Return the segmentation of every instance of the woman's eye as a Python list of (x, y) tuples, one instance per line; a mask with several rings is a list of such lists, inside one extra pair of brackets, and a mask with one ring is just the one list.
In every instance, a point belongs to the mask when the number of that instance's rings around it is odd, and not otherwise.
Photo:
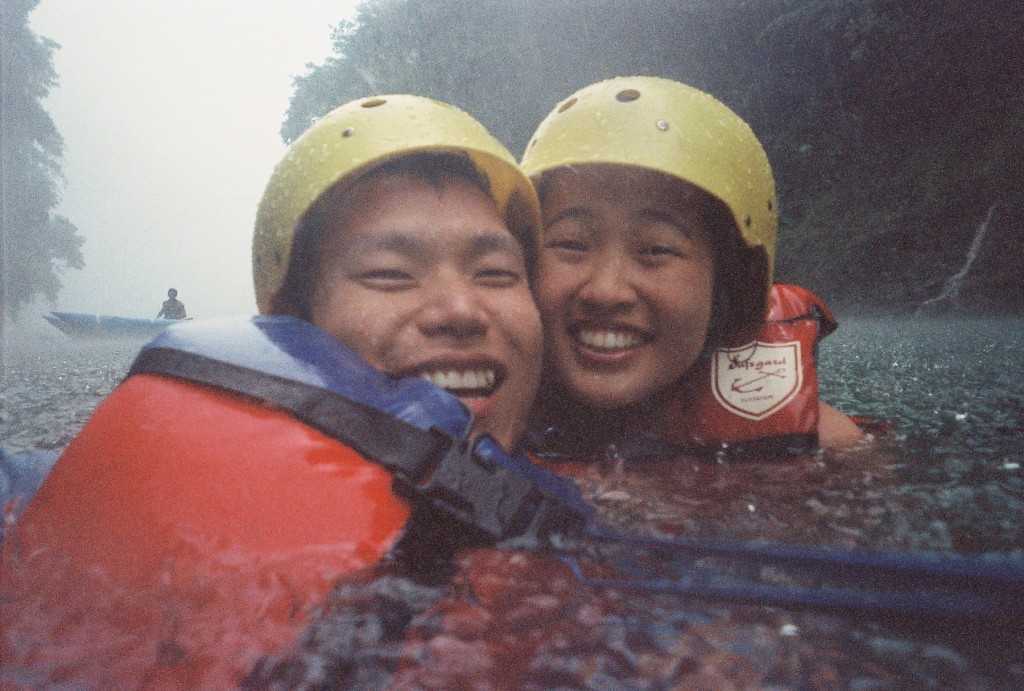
[(482, 269), (477, 274), (477, 280), (484, 285), (490, 287), (510, 287), (518, 284), (522, 279), (522, 275), (520, 272), (503, 268), (493, 268), (489, 269)]
[(586, 251), (587, 247), (586, 243), (580, 240), (572, 239), (551, 239), (545, 242), (545, 248), (561, 250), (572, 252), (581, 252)]
[(681, 258), (685, 256), (684, 251), (676, 246), (664, 244), (652, 244), (641, 248), (640, 253), (644, 258), (655, 260), (665, 259), (675, 257)]
[(676, 259), (684, 257), (684, 253), (679, 249), (671, 245), (655, 244), (642, 247), (639, 252), (639, 261), (646, 265), (653, 267), (660, 266)]

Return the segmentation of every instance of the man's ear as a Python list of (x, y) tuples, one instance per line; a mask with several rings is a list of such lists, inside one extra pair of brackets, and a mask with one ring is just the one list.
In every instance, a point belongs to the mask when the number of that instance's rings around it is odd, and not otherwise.
[[(327, 227), (326, 219), (329, 212), (329, 204), (322, 196), (306, 214), (297, 226), (288, 261), (288, 266), (282, 284), (269, 300), (271, 306), (267, 313), (275, 315), (292, 316), (312, 322), (312, 308), (315, 298), (314, 292), (319, 282), (315, 275), (320, 271), (319, 262), (319, 252), (322, 246), (322, 229)], [(329, 190), (325, 196), (333, 193)]]

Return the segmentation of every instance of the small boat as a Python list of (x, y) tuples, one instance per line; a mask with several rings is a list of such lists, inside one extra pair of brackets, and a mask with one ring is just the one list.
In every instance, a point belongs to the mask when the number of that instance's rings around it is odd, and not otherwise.
[(53, 312), (43, 316), (48, 322), (68, 336), (75, 338), (123, 338), (130, 337), (151, 338), (170, 326), (184, 320), (135, 318), (107, 315), (67, 312)]

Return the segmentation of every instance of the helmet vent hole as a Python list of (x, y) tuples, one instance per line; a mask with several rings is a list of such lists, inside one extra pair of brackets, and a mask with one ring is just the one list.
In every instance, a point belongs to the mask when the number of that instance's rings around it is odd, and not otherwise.
[(635, 101), (640, 98), (640, 91), (633, 89), (626, 89), (616, 94), (616, 100), (625, 103)]
[(572, 97), (560, 105), (557, 111), (559, 113), (563, 113), (571, 107), (578, 101), (577, 97)]
[(744, 219), (745, 227), (750, 228), (752, 224), (752, 220), (750, 215), (746, 215)]
[(367, 108), (371, 108), (380, 106), (385, 104), (388, 100), (381, 98), (375, 98), (363, 102), (360, 107)]
[(341, 134), (343, 138), (344, 137), (347, 138), (352, 136), (355, 132), (355, 128), (352, 127), (348, 127), (343, 130)]
[(667, 131), (669, 128), (669, 123), (664, 120), (659, 120), (656, 124), (657, 129), (661, 131)]

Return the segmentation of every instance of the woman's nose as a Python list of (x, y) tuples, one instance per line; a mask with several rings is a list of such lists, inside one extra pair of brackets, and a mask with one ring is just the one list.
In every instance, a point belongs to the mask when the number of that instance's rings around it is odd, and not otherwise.
[(579, 298), (590, 305), (606, 309), (632, 303), (637, 298), (633, 282), (633, 271), (626, 257), (617, 251), (600, 253), (590, 265), (585, 280), (579, 290)]

